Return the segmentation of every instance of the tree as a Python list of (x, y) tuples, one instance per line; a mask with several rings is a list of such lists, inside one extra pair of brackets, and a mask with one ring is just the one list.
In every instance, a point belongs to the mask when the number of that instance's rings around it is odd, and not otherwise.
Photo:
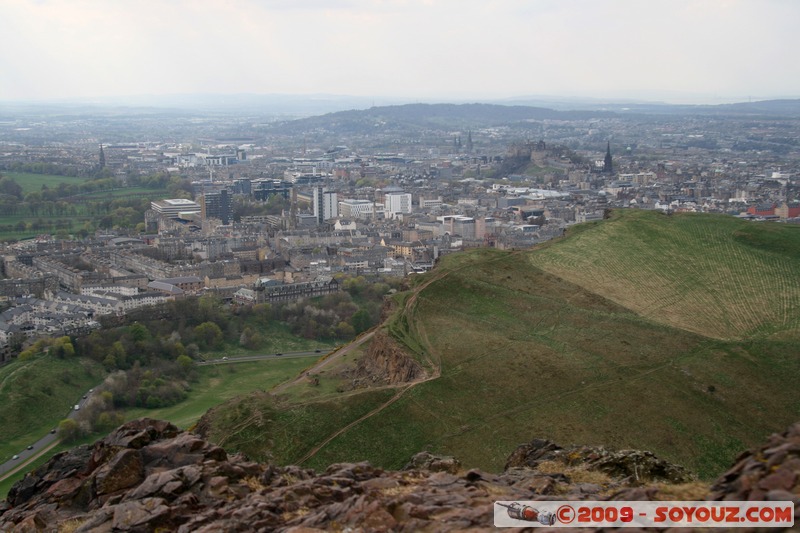
[(118, 426), (124, 422), (124, 416), (120, 413), (109, 411), (105, 411), (100, 413), (93, 425), (96, 431), (106, 432)]
[(140, 342), (148, 339), (150, 335), (146, 327), (140, 323), (137, 322), (130, 326), (129, 331), (131, 338), (134, 342)]
[(185, 355), (181, 355), (177, 357), (176, 361), (180, 367), (182, 371), (186, 374), (193, 368), (194, 364), (193, 360), (189, 356)]
[(194, 332), (196, 339), (202, 347), (209, 349), (215, 349), (221, 347), (223, 339), (223, 334), (219, 326), (212, 322), (205, 322), (194, 328)]
[(246, 327), (240, 336), (239, 340), (239, 344), (244, 347), (248, 349), (255, 349), (259, 347), (263, 342), (263, 338), (260, 333), (256, 332), (251, 327)]
[(4, 194), (9, 195), (14, 197), (18, 200), (22, 200), (23, 196), (23, 190), (21, 186), (13, 179), (6, 176), (0, 177), (0, 194)]
[(60, 358), (71, 357), (75, 355), (75, 350), (73, 345), (69, 336), (62, 336), (53, 341), (53, 345), (51, 346), (50, 351), (55, 356)]
[(372, 320), (368, 311), (364, 309), (359, 309), (351, 318), (351, 323), (355, 332), (355, 334), (359, 334), (368, 329), (372, 326)]
[(117, 340), (111, 346), (103, 362), (108, 371), (114, 368), (126, 368), (127, 356), (123, 343)]
[(58, 435), (61, 440), (68, 443), (77, 440), (81, 435), (80, 427), (76, 421), (72, 419), (63, 419), (58, 425)]

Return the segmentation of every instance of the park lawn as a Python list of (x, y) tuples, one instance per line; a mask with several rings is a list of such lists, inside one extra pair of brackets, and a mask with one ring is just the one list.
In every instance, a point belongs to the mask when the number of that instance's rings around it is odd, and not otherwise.
[(73, 198), (79, 198), (82, 200), (104, 200), (117, 198), (134, 197), (161, 198), (169, 196), (169, 191), (165, 188), (146, 188), (138, 187), (129, 187), (85, 193)]
[[(144, 417), (167, 420), (184, 430), (195, 424), (208, 409), (237, 396), (260, 390), (268, 390), (278, 384), (294, 377), (313, 362), (314, 358), (298, 358), (275, 359), (242, 363), (197, 367), (198, 379), (192, 386), (187, 399), (173, 406), (155, 409), (136, 408), (125, 410), (124, 415), (126, 421)], [(10, 487), (28, 472), (43, 464), (55, 454), (72, 448), (81, 444), (90, 444), (104, 436), (100, 434), (92, 434), (76, 442), (68, 444), (60, 443), (51, 451), (35, 461), (27, 468), (0, 483), (0, 499), (5, 498)], [(57, 425), (58, 419), (37, 431), (31, 431), (29, 439), (34, 440)], [(19, 366), (12, 363), (0, 369), (0, 382), (9, 375), (8, 367)], [(18, 451), (18, 446), (14, 450)]]
[(35, 191), (41, 191), (43, 184), (50, 188), (56, 188), (61, 183), (65, 183), (71, 185), (77, 185), (85, 182), (89, 178), (81, 177), (65, 176), (42, 174), (27, 173), (21, 172), (3, 172), (3, 175), (15, 180), (22, 188), (24, 194)]
[(221, 359), (223, 357), (229, 357), (311, 351), (320, 350), (321, 356), (334, 349), (338, 341), (307, 339), (293, 334), (290, 330), (288, 325), (275, 321), (269, 321), (265, 326), (258, 323), (254, 318), (245, 325), (259, 331), (265, 340), (258, 348), (248, 349), (236, 343), (226, 343), (220, 350), (202, 352), (200, 359), (207, 360)]
[(147, 417), (167, 420), (183, 429), (190, 427), (209, 409), (237, 396), (260, 390), (268, 390), (280, 383), (292, 378), (315, 361), (314, 357), (273, 359), (243, 363), (232, 363), (197, 367), (198, 380), (193, 383), (187, 399), (173, 406), (154, 409), (139, 408), (126, 410), (125, 419), (130, 420), (142, 417)]

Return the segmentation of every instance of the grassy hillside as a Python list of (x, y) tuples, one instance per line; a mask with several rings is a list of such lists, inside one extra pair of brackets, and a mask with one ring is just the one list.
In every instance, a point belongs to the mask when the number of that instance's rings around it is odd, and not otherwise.
[[(0, 460), (5, 461), (45, 434), (69, 413), (71, 407), (89, 387), (94, 387), (103, 379), (102, 370), (87, 359), (75, 360), (62, 360), (47, 356), (40, 356), (27, 362), (14, 361), (0, 368), (0, 422), (4, 428), (0, 436)], [(224, 401), (252, 391), (267, 389), (291, 378), (311, 364), (314, 358), (291, 358), (287, 357), (249, 362), (202, 366), (197, 368), (197, 380), (193, 382), (187, 398), (175, 405), (156, 409), (139, 408), (126, 410), (123, 417), (127, 420), (145, 417), (167, 420), (182, 428), (190, 427), (209, 409)], [(0, 500), (4, 499), (11, 485), (22, 478), (26, 472), (43, 463), (57, 452), (71, 448), (79, 443), (61, 444), (29, 467), (0, 483)], [(91, 443), (102, 435), (93, 434), (85, 438), (84, 442)], [(46, 401), (41, 395), (47, 390), (52, 391)], [(29, 403), (32, 408), (23, 408), (20, 402)], [(63, 384), (67, 375), (71, 386)], [(90, 379), (88, 383), (81, 377), (85, 374)]]
[[(329, 393), (300, 406), (284, 405), (270, 425), (275, 460), (323, 467), (331, 462), (367, 459), (384, 467), (399, 467), (419, 450), (457, 455), (467, 465), (498, 471), (515, 445), (539, 436), (563, 443), (603, 444), (611, 447), (648, 449), (711, 478), (725, 468), (737, 453), (800, 418), (800, 400), (796, 384), (800, 361), (797, 351), (800, 233), (793, 227), (755, 225), (725, 217), (662, 215), (656, 213), (625, 211), (604, 222), (577, 227), (569, 237), (537, 250), (510, 252), (483, 249), (445, 257), (433, 272), (417, 278), (414, 292), (396, 296), (397, 310), (384, 327), (429, 369), (429, 379), (402, 388), (364, 393), (364, 407), (354, 408), (360, 394), (342, 391), (342, 399), (332, 400)], [(335, 429), (330, 422), (337, 402), (345, 402), (352, 416), (340, 416)], [(302, 440), (302, 448), (285, 445)]]
[(0, 367), (0, 452), (0, 461), (5, 461), (44, 435), (70, 413), (72, 408), (90, 388), (97, 386), (102, 380), (105, 373), (100, 365), (86, 358), (61, 359), (48, 355), (39, 355), (25, 361), (15, 360)]
[(754, 335), (798, 338), (800, 330), (800, 227), (788, 225), (759, 224), (722, 216), (685, 214), (668, 216), (654, 212), (625, 210), (616, 212), (611, 220), (582, 226), (564, 242), (555, 243), (527, 256), (531, 264), (618, 303), (653, 320), (715, 338), (746, 338)]

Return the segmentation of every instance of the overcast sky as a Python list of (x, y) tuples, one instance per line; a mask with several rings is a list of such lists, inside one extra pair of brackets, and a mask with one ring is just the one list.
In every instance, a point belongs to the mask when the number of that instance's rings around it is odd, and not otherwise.
[(0, 0), (0, 100), (27, 100), (186, 93), (258, 93), (327, 94), (445, 100), (484, 99), (535, 95), (612, 97), (709, 102), (800, 96), (800, 69), (797, 65), (800, 42), (800, 0), (149, 0)]

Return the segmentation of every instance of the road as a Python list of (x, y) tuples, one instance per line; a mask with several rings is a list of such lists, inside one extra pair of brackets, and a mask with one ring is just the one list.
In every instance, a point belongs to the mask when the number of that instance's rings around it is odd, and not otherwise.
[(377, 328), (373, 328), (367, 332), (360, 335), (357, 339), (333, 352), (328, 353), (326, 357), (317, 363), (311, 368), (297, 376), (294, 380), (288, 381), (275, 387), (270, 390), (270, 394), (277, 395), (290, 386), (307, 379), (307, 375), (318, 372), (324, 367), (351, 351), (351, 350), (372, 338)]
[[(24, 468), (56, 446), (60, 440), (55, 432), (45, 434), (42, 438), (30, 444), (32, 449), (22, 449), (16, 453), (18, 459), (12, 459), (0, 465), (0, 482)], [(276, 353), (231, 357), (195, 362), (197, 366), (201, 366), (238, 363), (282, 358), (320, 357), (328, 352), (323, 350), (314, 350), (312, 351)], [(76, 418), (78, 411), (74, 410), (74, 405), (82, 407), (88, 400), (94, 389), (90, 389), (84, 396), (76, 401), (64, 418)]]
[(291, 352), (241, 356), (229, 357), (207, 360), (196, 362), (197, 366), (237, 363), (281, 358), (316, 357), (320, 357), (328, 352), (321, 350), (315, 350), (313, 351)]
[[(59, 440), (56, 433), (48, 433), (36, 441), (31, 443), (32, 449), (22, 449), (16, 453), (18, 459), (12, 459), (0, 465), (0, 482), (24, 468), (49, 451), (58, 444)], [(222, 364), (229, 364), (281, 358), (320, 357), (327, 351), (319, 350), (312, 351), (277, 353), (222, 358), (212, 360), (200, 361), (195, 364), (199, 366)], [(90, 389), (84, 396), (76, 401), (70, 408), (64, 418), (76, 418), (78, 411), (74, 410), (74, 405), (84, 406), (94, 389)]]
[[(0, 482), (37, 459), (55, 446), (59, 440), (56, 433), (48, 433), (36, 441), (31, 443), (32, 449), (23, 449), (16, 453), (18, 459), (12, 459), (0, 465)], [(75, 418), (77, 414), (74, 405), (83, 407), (94, 389), (90, 389), (83, 397), (78, 399), (73, 405), (68, 407), (69, 411), (64, 418)]]

